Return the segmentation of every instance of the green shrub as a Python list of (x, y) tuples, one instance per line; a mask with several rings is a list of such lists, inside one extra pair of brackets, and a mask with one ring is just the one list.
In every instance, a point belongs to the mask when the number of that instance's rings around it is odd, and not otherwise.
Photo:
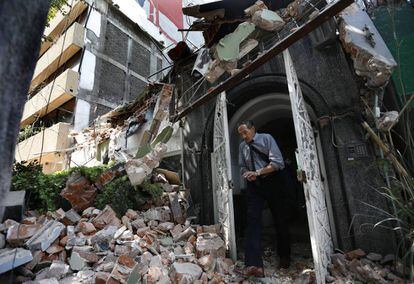
[(108, 169), (108, 165), (104, 165), (102, 166), (87, 167), (83, 166), (70, 168), (68, 171), (70, 176), (73, 172), (81, 173), (80, 174), (85, 177), (92, 183), (96, 182), (98, 178), (104, 171)]
[(136, 194), (135, 189), (130, 183), (127, 177), (123, 176), (115, 179), (104, 186), (102, 190), (98, 192), (95, 201), (95, 207), (102, 209), (107, 205), (110, 205), (115, 212), (116, 212), (118, 216), (123, 216), (129, 208), (133, 209), (137, 209), (137, 204), (135, 204), (134, 199), (137, 199), (133, 196)]
[(164, 192), (164, 190), (161, 184), (159, 183), (150, 183), (149, 181), (145, 181), (141, 186), (142, 190), (145, 192), (150, 194), (151, 196), (152, 201), (154, 202), (160, 198)]
[(26, 190), (26, 207), (30, 209), (38, 208), (40, 209), (42, 201), (39, 194), (39, 189), (43, 186), (41, 185), (42, 167), (37, 162), (31, 162), (26, 164), (20, 163), (15, 163), (12, 170), (11, 190), (14, 191), (22, 190)]
[[(35, 162), (28, 163), (16, 163), (13, 168), (12, 185), (12, 190), (26, 190), (26, 200), (30, 201), (25, 207), (30, 210), (47, 211), (53, 211), (62, 206), (62, 199), (59, 194), (65, 187), (68, 179), (71, 174), (75, 172), (79, 173), (86, 177), (90, 182), (94, 183), (102, 172), (109, 168), (108, 166), (86, 167), (77, 167), (64, 171), (48, 174), (42, 173), (42, 166)], [(115, 179), (104, 186), (97, 194), (94, 206), (102, 210), (106, 205), (110, 205), (119, 216), (123, 216), (128, 209), (138, 210), (149, 203), (154, 203), (161, 197), (164, 191), (161, 185), (157, 183), (153, 184), (146, 180), (141, 186), (132, 186), (127, 176), (123, 176)]]
[(27, 139), (32, 136), (37, 135), (35, 134), (39, 133), (45, 129), (44, 127), (34, 127), (30, 125), (28, 125), (20, 130), (17, 141), (18, 143), (23, 141)]
[(105, 185), (101, 191), (99, 191), (95, 200), (95, 207), (102, 209), (107, 205), (110, 205), (112, 209), (116, 212), (119, 217), (123, 216), (128, 209), (139, 210), (141, 209), (150, 202), (154, 202), (162, 196), (163, 188), (158, 184), (152, 184), (147, 181), (140, 186), (132, 186), (127, 176), (123, 176), (118, 178), (117, 178)]
[(31, 210), (37, 210), (42, 212), (47, 211), (53, 211), (57, 209), (61, 206), (61, 200), (60, 193), (65, 187), (69, 176), (74, 172), (79, 172), (93, 183), (97, 178), (108, 167), (104, 166), (86, 168), (88, 167), (75, 167), (68, 170), (58, 172), (51, 174), (44, 174), (42, 171), (42, 166), (35, 162), (31, 162), (29, 163), (18, 163), (14, 164), (12, 177), (11, 190), (26, 190), (26, 209)]

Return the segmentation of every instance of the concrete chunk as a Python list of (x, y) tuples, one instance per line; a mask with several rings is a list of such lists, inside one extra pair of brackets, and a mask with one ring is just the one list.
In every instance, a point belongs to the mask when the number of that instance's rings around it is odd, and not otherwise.
[(112, 241), (113, 237), (117, 230), (117, 227), (113, 226), (108, 226), (108, 227), (102, 230), (97, 232), (91, 239), (91, 244), (93, 245), (97, 244), (101, 245), (105, 244), (109, 246), (109, 243)]
[(382, 260), (382, 255), (380, 254), (374, 253), (370, 253), (365, 257), (368, 259), (375, 262), (378, 262)]
[(44, 224), (41, 229), (39, 229), (26, 243), (26, 245), (31, 251), (40, 249), (44, 251), (51, 246), (51, 245), (59, 236), (64, 228), (64, 226), (62, 223), (52, 220), (50, 220)]
[(72, 254), (70, 260), (69, 259), (70, 268), (75, 271), (79, 271), (86, 267), (87, 265), (87, 261), (80, 256), (78, 252), (72, 252)]
[(246, 15), (247, 16), (253, 16), (255, 12), (260, 10), (267, 9), (267, 7), (264, 3), (263, 1), (256, 1), (256, 3), (244, 10), (244, 12)]
[(160, 221), (168, 221), (170, 218), (169, 213), (167, 212), (162, 208), (152, 208), (144, 212), (144, 218), (149, 221), (153, 220)]
[(227, 35), (220, 40), (216, 47), (217, 57), (219, 60), (230, 61), (236, 60), (238, 58), (240, 50), (240, 44), (255, 30), (255, 26), (253, 23), (243, 22), (237, 27), (235, 31)]
[(270, 10), (264, 9), (265, 10), (260, 10), (255, 12), (252, 18), (252, 21), (254, 24), (262, 29), (269, 31), (277, 31), (281, 30), (285, 23), (281, 17), (275, 12)]
[(45, 279), (39, 280), (37, 280), (33, 281), (25, 282), (25, 284), (59, 284), (59, 281), (54, 277)]
[(370, 88), (384, 87), (388, 82), (392, 74), (393, 70), (397, 65), (395, 60), (374, 24), (367, 13), (355, 3), (343, 10), (340, 14), (340, 24), (339, 28), (340, 34), (340, 39), (345, 50), (349, 54), (353, 61), (354, 68), (357, 75), (364, 77), (366, 80), (366, 85)]
[(137, 229), (146, 227), (146, 224), (143, 219), (136, 219), (138, 220), (134, 220), (131, 224), (133, 228)]
[(127, 227), (126, 226), (122, 226), (122, 227), (118, 229), (114, 235), (114, 239), (118, 239), (127, 229)]
[(187, 283), (191, 283), (194, 281), (199, 279), (203, 271), (202, 270), (198, 265), (191, 263), (180, 263), (176, 262), (172, 264), (172, 269), (171, 276), (173, 283), (180, 283), (184, 279), (191, 281)]
[(138, 213), (134, 210), (130, 209), (129, 208), (125, 214), (125, 217), (126, 215), (129, 219), (134, 220), (138, 218)]
[(174, 223), (170, 222), (163, 222), (165, 223), (160, 223), (157, 228), (157, 229), (162, 231), (165, 232), (172, 230), (174, 227)]
[(43, 273), (41, 273), (36, 276), (36, 280), (42, 280), (54, 277), (58, 279), (60, 279), (64, 277), (70, 272), (69, 265), (59, 261), (54, 261), (51, 265), (51, 266), (43, 270), (42, 269)]
[(204, 233), (198, 235), (196, 245), (196, 253), (197, 257), (200, 257), (205, 255), (210, 254), (214, 257), (225, 257), (226, 253), (226, 249), (224, 241), (216, 234), (210, 233)]
[(206, 271), (209, 271), (213, 269), (215, 264), (215, 258), (211, 255), (205, 255), (198, 259), (198, 262), (201, 267)]
[(15, 248), (17, 249), (8, 250), (10, 249), (4, 249), (0, 251), (0, 274), (1, 274), (14, 268), (26, 263), (30, 262), (33, 258), (31, 251), (20, 248)]

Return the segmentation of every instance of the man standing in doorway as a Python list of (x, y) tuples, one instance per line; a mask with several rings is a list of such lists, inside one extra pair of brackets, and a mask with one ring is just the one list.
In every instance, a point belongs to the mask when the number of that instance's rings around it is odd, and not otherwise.
[(237, 272), (247, 276), (264, 277), (261, 242), (262, 222), (262, 213), (265, 201), (267, 201), (273, 216), (277, 237), (277, 251), (280, 257), (279, 268), (288, 268), (290, 264), (290, 240), (288, 226), (288, 213), (284, 204), (284, 197), (286, 174), (284, 170), (285, 166), (281, 152), (275, 140), (270, 134), (262, 133), (257, 133), (253, 121), (247, 120), (239, 123), (238, 128), (238, 132), (243, 140), (240, 145), (239, 150), (239, 165), (241, 169), (241, 174), (247, 183), (246, 197), (247, 203), (247, 227), (245, 249), (245, 268)]

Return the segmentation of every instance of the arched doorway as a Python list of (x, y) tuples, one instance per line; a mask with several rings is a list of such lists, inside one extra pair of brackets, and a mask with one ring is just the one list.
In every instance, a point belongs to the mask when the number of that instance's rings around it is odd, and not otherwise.
[[(295, 152), (296, 146), (295, 132), (289, 98), (288, 94), (278, 93), (265, 93), (255, 97), (240, 106), (230, 119), (229, 124), (229, 131), (231, 155), (231, 164), (234, 187), (233, 190), (234, 194), (235, 226), (237, 245), (239, 257), (243, 256), (244, 247), (245, 209), (244, 191), (246, 186), (244, 181), (239, 174), (240, 170), (238, 164), (238, 146), (241, 140), (237, 132), (237, 123), (243, 120), (250, 119), (254, 121), (258, 132), (267, 133), (271, 134), (275, 139), (282, 152), (292, 178), (292, 188), (287, 189), (291, 191), (288, 201), (292, 210), (286, 213), (291, 215), (289, 229), (291, 233), (292, 245), (292, 269), (288, 273), (297, 272), (298, 275), (301, 269), (313, 268), (313, 264), (308, 223), (305, 204), (305, 199), (302, 185), (296, 181), (295, 174), (296, 165)], [(273, 247), (276, 236), (270, 211), (267, 207), (263, 213), (262, 221), (263, 223), (263, 247), (265, 262), (273, 267), (277, 267), (277, 260), (276, 253)], [(296, 267), (300, 267), (299, 271)]]
[[(263, 92), (263, 84), (255, 87), (255, 83), (247, 84), (248, 88), (254, 91), (249, 93), (245, 90), (241, 90), (234, 103), (230, 100), (229, 104), (237, 107), (230, 117), (230, 122), (227, 121), (227, 105), (225, 94), (221, 95), (216, 107), (215, 130), (220, 129), (217, 141), (214, 145), (214, 149), (219, 149), (218, 145), (229, 145), (220, 149), (226, 149), (230, 154), (222, 153), (221, 157), (226, 157), (227, 161), (223, 164), (226, 169), (220, 168), (220, 172), (228, 174), (224, 180), (223, 185), (218, 184), (214, 189), (222, 195), (232, 195), (233, 189), (236, 194), (244, 186), (239, 176), (237, 161), (239, 140), (235, 134), (235, 128), (238, 121), (246, 119), (252, 119), (256, 121), (256, 128), (260, 131), (265, 131), (275, 136), (279, 133), (279, 138), (275, 137), (285, 152), (285, 156), (291, 160), (294, 168), (292, 151), (295, 147), (293, 142), (295, 137), (298, 143), (297, 157), (298, 163), (304, 175), (304, 188), (306, 204), (306, 214), (309, 224), (310, 231), (307, 235), (306, 222), (299, 226), (299, 233), (305, 233), (305, 239), (310, 239), (318, 283), (322, 283), (326, 273), (326, 269), (332, 249), (332, 240), (328, 213), (329, 209), (326, 205), (330, 203), (328, 193), (321, 178), (323, 170), (323, 162), (321, 153), (317, 148), (318, 143), (315, 139), (314, 129), (311, 124), (309, 112), (310, 107), (306, 105), (293, 67), (293, 72), (288, 72), (289, 95), (279, 92)], [(227, 228), (227, 235), (234, 239), (234, 227), (233, 196), (225, 200), (231, 200), (231, 206), (225, 205), (232, 210), (223, 210)], [(221, 204), (221, 200), (216, 198), (216, 204)], [(262, 81), (269, 85), (276, 82)], [(292, 132), (292, 117), (295, 125)], [(218, 157), (217, 152), (213, 152), (213, 157)], [(213, 178), (219, 176), (213, 171)], [(280, 135), (281, 131), (285, 135)]]

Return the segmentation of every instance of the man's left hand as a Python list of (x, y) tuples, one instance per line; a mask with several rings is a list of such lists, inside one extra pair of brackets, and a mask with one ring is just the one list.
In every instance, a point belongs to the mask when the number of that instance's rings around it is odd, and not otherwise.
[(252, 171), (248, 171), (244, 173), (243, 176), (245, 178), (249, 181), (255, 181), (257, 177), (257, 176), (256, 172)]

